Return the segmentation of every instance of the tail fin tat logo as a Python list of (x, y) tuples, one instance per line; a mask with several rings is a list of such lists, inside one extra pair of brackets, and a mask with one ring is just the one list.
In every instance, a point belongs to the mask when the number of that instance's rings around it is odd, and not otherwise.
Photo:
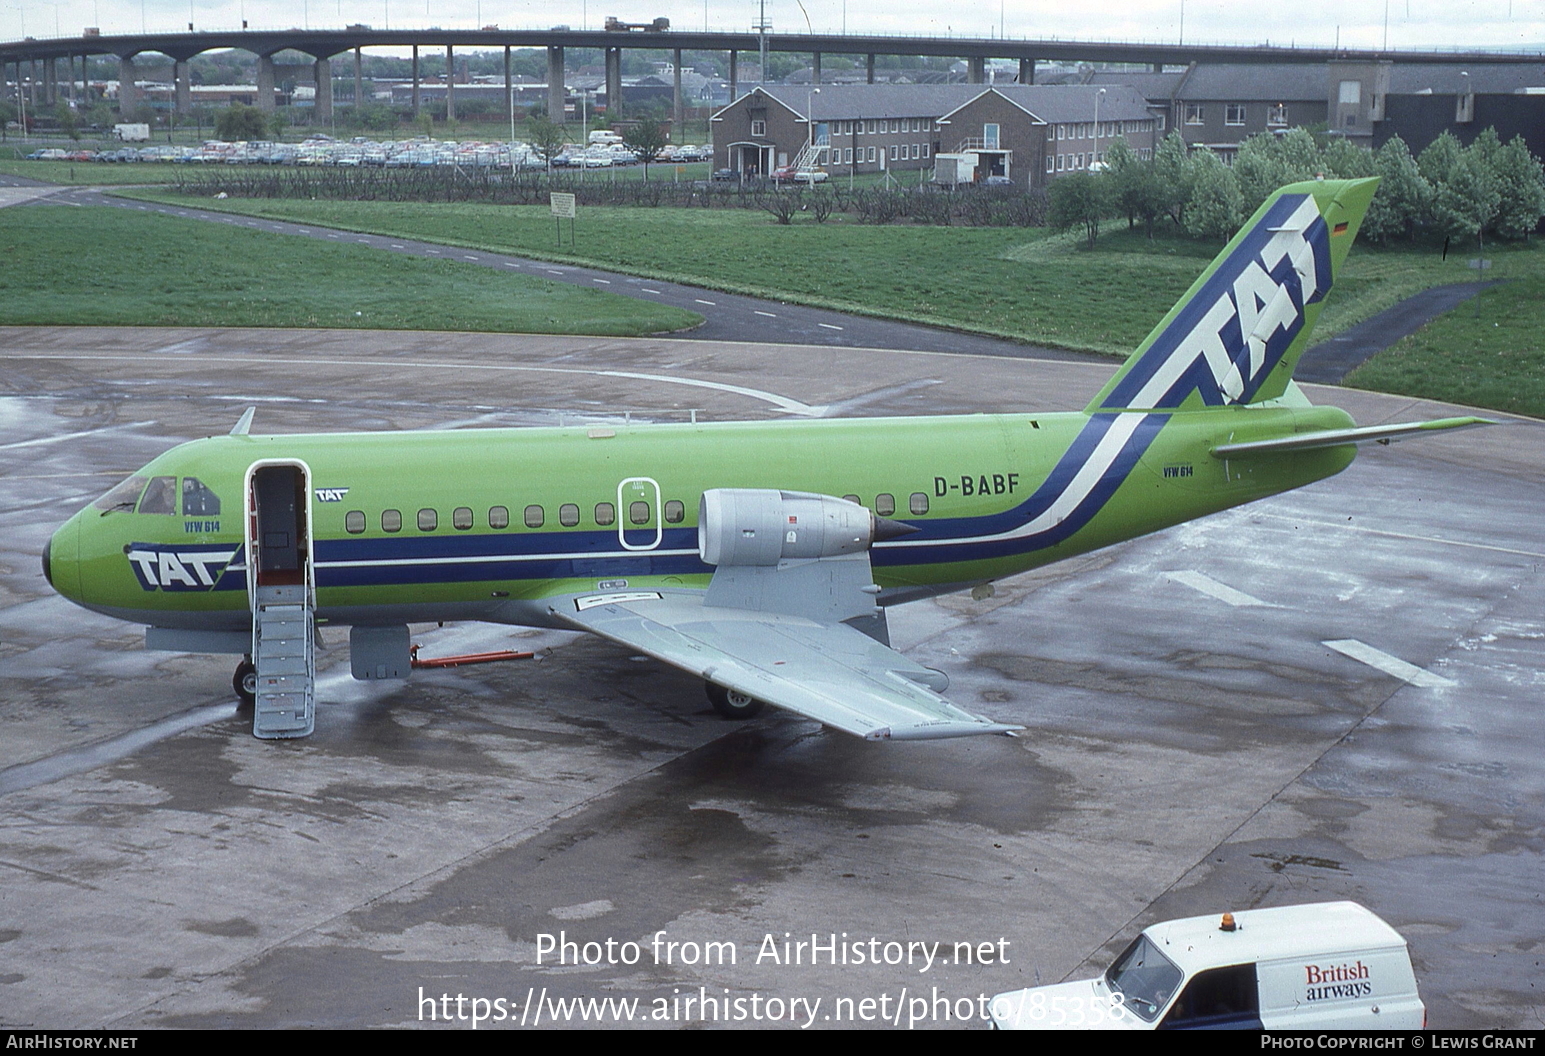
[(1160, 333), (1102, 403), (1103, 408), (1176, 409), (1195, 391), (1208, 406), (1249, 402), (1304, 328), (1306, 307), (1323, 299), (1331, 288), (1330, 233), (1312, 195), (1286, 194), (1279, 196)]

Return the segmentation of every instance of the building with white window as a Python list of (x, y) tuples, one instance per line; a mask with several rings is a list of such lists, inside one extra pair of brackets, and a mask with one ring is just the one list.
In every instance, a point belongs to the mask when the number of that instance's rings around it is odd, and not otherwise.
[(981, 182), (991, 176), (1006, 177), (1023, 188), (1039, 187), (1058, 174), (1090, 169), (1119, 135), (1144, 156), (1151, 155), (1159, 122), (1141, 94), (1127, 85), (867, 85), (762, 86), (713, 115), (714, 167), (731, 169), (749, 178), (765, 176), (786, 165), (803, 170), (819, 168), (831, 176), (892, 171), (910, 173), (913, 180), (944, 172), (943, 182)]

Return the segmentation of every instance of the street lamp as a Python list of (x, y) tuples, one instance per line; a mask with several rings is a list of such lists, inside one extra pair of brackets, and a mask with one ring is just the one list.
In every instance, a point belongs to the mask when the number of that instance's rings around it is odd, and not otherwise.
[(1099, 112), (1101, 97), (1106, 94), (1107, 89), (1101, 87), (1095, 97), (1093, 134), (1094, 142), (1093, 158), (1091, 160), (1091, 170), (1099, 158), (1098, 143), (1100, 127), (1099, 122)]
[[(812, 87), (807, 96), (807, 157), (813, 158), (815, 141), (814, 136), (813, 107), (813, 96), (820, 93), (821, 89), (817, 87)], [(796, 171), (795, 178), (799, 175)]]

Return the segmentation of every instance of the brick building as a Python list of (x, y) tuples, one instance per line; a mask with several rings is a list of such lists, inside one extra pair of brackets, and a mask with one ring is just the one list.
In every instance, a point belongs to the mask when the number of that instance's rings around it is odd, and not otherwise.
[(713, 116), (714, 164), (750, 177), (765, 176), (781, 166), (819, 167), (834, 177), (855, 173), (904, 172), (919, 180), (935, 169), (938, 156), (971, 157), (969, 181), (1004, 175), (1022, 187), (1038, 187), (1060, 173), (1089, 168), (1118, 134), (1139, 152), (1152, 152), (1158, 123), (1141, 94), (1126, 85), (867, 85), (761, 86)]

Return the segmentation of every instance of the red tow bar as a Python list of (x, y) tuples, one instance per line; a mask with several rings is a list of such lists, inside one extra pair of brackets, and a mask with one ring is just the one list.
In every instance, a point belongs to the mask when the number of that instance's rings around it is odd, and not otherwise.
[(421, 645), (413, 644), (410, 650), (410, 661), (412, 669), (437, 668), (449, 668), (467, 665), (512, 660), (530, 659), (535, 655), (530, 652), (511, 651), (507, 650), (424, 659), (420, 659), (418, 653)]

